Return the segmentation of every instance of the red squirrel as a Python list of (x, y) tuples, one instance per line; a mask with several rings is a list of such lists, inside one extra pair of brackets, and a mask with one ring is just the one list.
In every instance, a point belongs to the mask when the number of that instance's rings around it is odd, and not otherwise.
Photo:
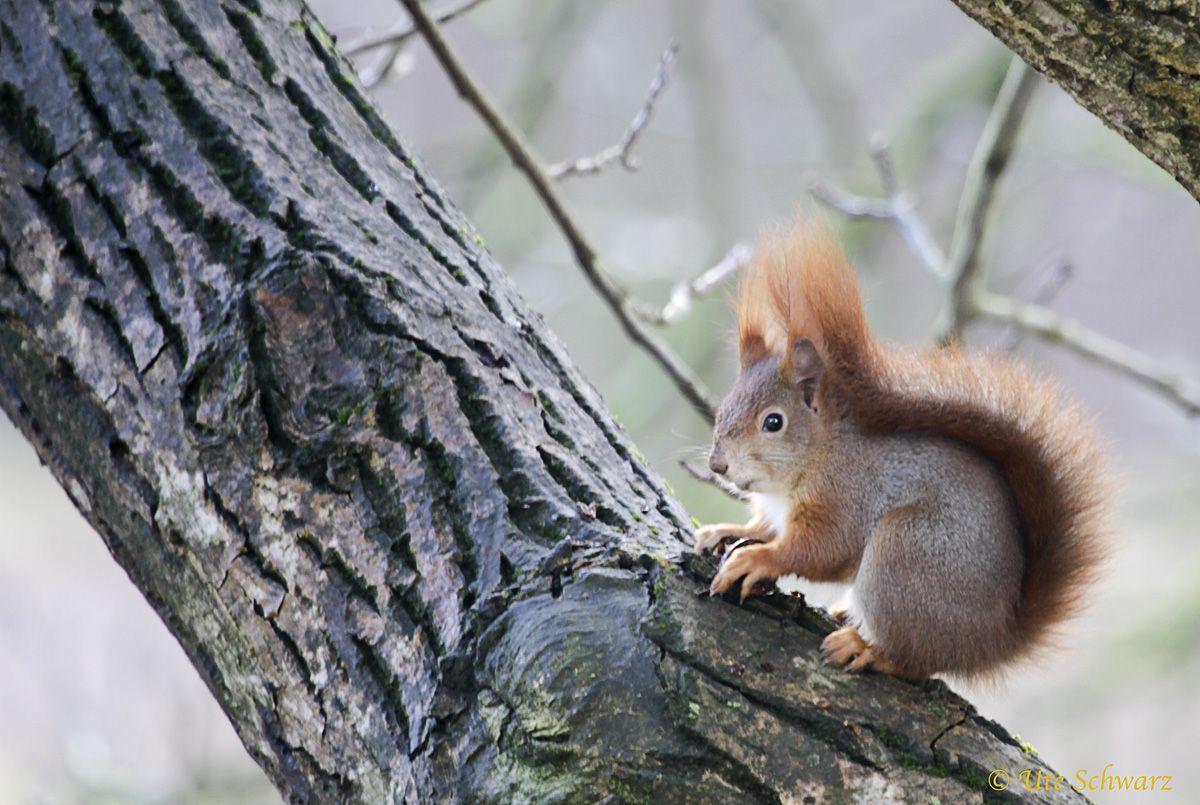
[(853, 672), (869, 669), (908, 678), (985, 675), (1049, 642), (1057, 624), (1080, 610), (1083, 592), (1095, 578), (1105, 545), (1107, 492), (1103, 455), (1088, 419), (1051, 384), (1005, 356), (966, 357), (956, 346), (919, 350), (882, 344), (866, 323), (858, 284), (836, 240), (822, 226), (810, 224), (764, 244), (743, 279), (737, 304), (740, 374), (717, 414), (709, 468), (750, 495), (755, 514), (747, 524), (706, 525), (695, 532), (695, 551), (701, 555), (734, 538), (752, 541), (729, 554), (710, 586), (712, 594), (723, 594), (740, 579), (742, 600), (760, 583), (792, 573), (814, 581), (852, 584), (846, 603), (830, 612), (846, 625), (828, 635), (821, 646), (826, 660)]

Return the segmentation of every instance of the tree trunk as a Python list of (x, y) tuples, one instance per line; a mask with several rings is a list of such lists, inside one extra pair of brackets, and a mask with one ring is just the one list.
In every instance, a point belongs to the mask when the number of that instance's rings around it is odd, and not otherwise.
[(373, 109), (319, 23), (293, 0), (0, 1), (0, 401), (191, 657), (250, 752), (290, 801), (776, 801), (868, 799), (957, 802), (982, 799), (990, 770), (1046, 769), (939, 683), (915, 685), (876, 675), (853, 677), (821, 665), (816, 650), (826, 625), (797, 602), (779, 597), (742, 607), (696, 596), (707, 569), (688, 563), (688, 519), (538, 318), (526, 309), (473, 230)]
[(1194, 197), (1200, 200), (1200, 24), (1196, 0), (1157, 0), (1153, 2), (1120, 0), (956, 0), (956, 5), (1000, 39), (1020, 57), (1061, 86), (1080, 103), (1172, 175)]

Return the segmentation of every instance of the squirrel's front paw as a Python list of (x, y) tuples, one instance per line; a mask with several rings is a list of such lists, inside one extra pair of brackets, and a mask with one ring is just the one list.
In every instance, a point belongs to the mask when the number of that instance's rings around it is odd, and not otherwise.
[(744, 538), (744, 528), (736, 525), (726, 524), (713, 524), (700, 527), (694, 531), (694, 544), (693, 549), (696, 554), (701, 556), (718, 553), (718, 549), (723, 543), (735, 541)]
[(777, 567), (774, 544), (757, 544), (745, 546), (733, 551), (726, 559), (715, 576), (710, 587), (710, 595), (723, 595), (740, 577), (741, 581), (740, 601), (744, 601), (746, 597), (755, 593), (755, 588), (762, 582), (771, 583), (782, 574)]

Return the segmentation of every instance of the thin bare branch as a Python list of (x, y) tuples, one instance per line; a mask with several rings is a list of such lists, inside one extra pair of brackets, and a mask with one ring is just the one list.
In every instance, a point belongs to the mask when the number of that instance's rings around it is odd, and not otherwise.
[(665, 343), (660, 340), (636, 317), (627, 291), (616, 282), (604, 267), (595, 250), (572, 215), (543, 164), (523, 135), (509, 123), (466, 69), (461, 60), (442, 35), (439, 26), (428, 14), (418, 0), (401, 0), (462, 98), (475, 109), (508, 153), (514, 163), (527, 177), (571, 247), (579, 266), (590, 283), (614, 313), (630, 339), (648, 353), (665, 371), (682, 394), (699, 414), (711, 422), (715, 414), (715, 405), (700, 379)]
[(911, 249), (921, 260), (924, 267), (942, 282), (946, 282), (946, 257), (916, 209), (911, 195), (899, 186), (887, 144), (883, 138), (877, 135), (871, 139), (871, 154), (879, 174), (885, 198), (874, 198), (856, 195), (839, 188), (824, 178), (814, 175), (810, 176), (807, 184), (810, 195), (827, 206), (849, 216), (893, 220)]
[(887, 198), (876, 198), (858, 195), (846, 191), (817, 175), (811, 175), (807, 181), (807, 188), (810, 194), (819, 201), (829, 207), (852, 217), (865, 217), (881, 219), (891, 219), (895, 217), (895, 210), (892, 200)]
[(1186, 378), (1178, 371), (1150, 356), (1037, 304), (1023, 302), (984, 291), (974, 293), (971, 303), (973, 314), (1001, 322), (1010, 323), (1048, 342), (1058, 344), (1094, 362), (1105, 366), (1159, 393), (1182, 408), (1189, 415), (1200, 415), (1200, 383)]
[(698, 466), (692, 462), (685, 459), (679, 461), (680, 466), (689, 474), (696, 479), (714, 486), (736, 500), (743, 501), (748, 501), (750, 496), (723, 478), (702, 467)]
[(882, 189), (886, 197), (894, 198), (902, 192), (898, 179), (887, 138), (881, 132), (875, 132), (870, 139), (868, 149), (880, 179)]
[(661, 326), (670, 324), (679, 319), (689, 311), (694, 300), (704, 295), (728, 280), (750, 264), (754, 252), (749, 245), (737, 242), (719, 262), (690, 281), (683, 281), (675, 285), (667, 303), (661, 308), (656, 308), (636, 300), (632, 302), (635, 313), (646, 322)]
[(881, 181), (881, 185), (892, 206), (892, 216), (910, 247), (921, 260), (928, 271), (944, 283), (946, 276), (946, 256), (917, 210), (912, 195), (900, 186), (887, 140), (880, 134), (876, 134), (871, 140), (869, 149)]
[(678, 47), (676, 41), (671, 41), (662, 55), (646, 95), (636, 114), (618, 142), (591, 156), (583, 157), (570, 162), (561, 162), (547, 167), (547, 172), (552, 178), (560, 179), (572, 176), (596, 174), (617, 163), (629, 171), (637, 171), (639, 161), (632, 155), (632, 149), (648, 124), (657, 102), (669, 80), (671, 68), (676, 58)]
[(1006, 168), (1013, 150), (1014, 143), (1030, 99), (1039, 82), (1038, 74), (1018, 57), (1014, 56), (968, 167), (959, 206), (945, 273), (952, 284), (948, 323), (938, 339), (943, 343), (960, 336), (967, 321), (973, 292), (981, 284), (979, 276), (979, 253), (983, 235), (999, 179)]
[[(417, 29), (410, 15), (399, 19), (383, 33), (367, 34), (349, 42), (342, 48), (342, 52), (348, 57), (356, 56), (368, 51), (387, 46), (399, 46), (415, 34)], [(480, 4), (485, 0), (463, 0), (456, 4), (436, 13), (435, 18), (439, 24), (449, 22)]]
[[(1065, 258), (1059, 258), (1046, 267), (1033, 278), (1038, 282), (1032, 297), (1033, 303), (1047, 308), (1056, 299), (1062, 290), (1074, 276), (1074, 266)], [(1029, 334), (1015, 325), (1010, 325), (997, 341), (997, 350), (1013, 352)]]
[[(378, 85), (390, 74), (395, 70), (400, 58), (406, 51), (405, 45), (401, 43), (385, 45), (378, 51), (367, 65), (358, 70), (358, 78), (365, 88), (370, 89)], [(397, 71), (407, 73), (407, 69)]]

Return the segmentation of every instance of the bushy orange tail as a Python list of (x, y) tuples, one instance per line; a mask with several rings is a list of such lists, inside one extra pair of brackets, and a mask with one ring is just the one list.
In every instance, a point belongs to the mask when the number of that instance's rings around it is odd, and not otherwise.
[(767, 242), (744, 280), (739, 301), (739, 334), (743, 365), (753, 359), (755, 349), (783, 357), (798, 338), (811, 338), (826, 364), (826, 381), (837, 389), (858, 427), (868, 432), (931, 431), (963, 442), (997, 463), (1013, 492), (1026, 548), (1026, 564), (1017, 620), (1025, 650), (1045, 642), (1052, 633), (1050, 627), (1079, 611), (1085, 590), (1095, 578), (1104, 555), (1108, 488), (1102, 452), (1090, 423), (1075, 405), (1063, 397), (1054, 382), (1035, 377), (1028, 369), (1004, 356), (988, 355), (970, 359), (955, 347), (925, 351), (882, 346), (866, 324), (859, 287), (836, 239), (822, 225), (801, 225), (787, 238)]

